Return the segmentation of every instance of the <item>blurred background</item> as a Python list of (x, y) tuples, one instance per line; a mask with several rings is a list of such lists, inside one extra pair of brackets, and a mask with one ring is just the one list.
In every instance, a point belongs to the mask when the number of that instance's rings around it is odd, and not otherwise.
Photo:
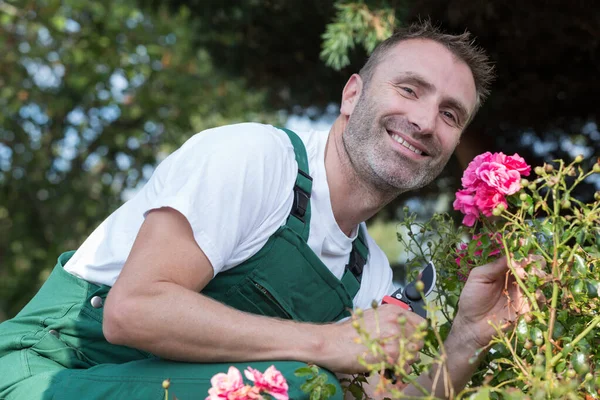
[[(0, 321), (16, 314), (45, 280), (61, 251), (76, 249), (88, 234), (147, 180), (160, 161), (197, 131), (223, 124), (246, 121), (266, 122), (296, 129), (328, 129), (336, 115), (341, 91), (347, 78), (359, 69), (374, 46), (391, 34), (394, 28), (426, 17), (450, 32), (471, 31), (496, 63), (498, 77), (491, 96), (467, 131), (443, 175), (428, 187), (400, 198), (369, 223), (369, 229), (395, 264), (403, 259), (395, 237), (399, 207), (406, 204), (425, 218), (433, 212), (450, 211), (463, 169), (474, 156), (485, 151), (519, 152), (532, 166), (560, 158), (569, 160), (582, 153), (590, 166), (600, 154), (600, 134), (598, 130), (600, 79), (600, 4), (593, 0), (545, 1), (429, 0), (346, 1), (336, 0), (199, 0), (185, 1), (133, 0), (68, 0), (0, 1), (0, 256)], [(600, 187), (599, 179), (588, 180), (577, 195), (588, 201)]]

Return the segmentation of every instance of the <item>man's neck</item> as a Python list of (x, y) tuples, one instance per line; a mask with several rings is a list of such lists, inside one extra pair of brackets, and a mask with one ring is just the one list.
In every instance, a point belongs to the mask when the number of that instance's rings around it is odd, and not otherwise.
[(369, 219), (387, 204), (396, 197), (397, 193), (382, 193), (359, 176), (353, 166), (345, 149), (342, 136), (346, 123), (344, 116), (339, 116), (330, 130), (325, 152), (325, 166), (333, 214), (340, 228), (349, 237), (354, 228), (360, 223)]

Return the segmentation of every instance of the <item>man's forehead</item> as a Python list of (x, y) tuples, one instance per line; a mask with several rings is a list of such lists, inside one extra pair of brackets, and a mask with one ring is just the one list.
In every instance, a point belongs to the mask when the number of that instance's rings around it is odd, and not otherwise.
[(398, 43), (387, 51), (376, 68), (373, 76), (386, 82), (409, 72), (415, 72), (426, 79), (439, 90), (450, 94), (454, 97), (459, 96), (470, 109), (474, 109), (476, 101), (476, 89), (473, 75), (469, 66), (442, 44), (430, 39), (407, 39)]

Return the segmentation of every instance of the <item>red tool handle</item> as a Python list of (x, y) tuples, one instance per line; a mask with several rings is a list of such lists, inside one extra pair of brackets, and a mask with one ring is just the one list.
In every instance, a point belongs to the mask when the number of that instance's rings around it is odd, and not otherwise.
[(384, 296), (382, 302), (382, 304), (394, 304), (403, 308), (406, 310), (410, 310), (410, 309), (409, 305), (393, 297), (389, 296)]

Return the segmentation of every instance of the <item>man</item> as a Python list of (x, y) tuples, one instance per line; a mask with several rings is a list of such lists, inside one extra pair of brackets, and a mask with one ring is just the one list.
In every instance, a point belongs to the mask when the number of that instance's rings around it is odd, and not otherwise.
[[(18, 316), (0, 325), (0, 396), (9, 399), (93, 398), (159, 398), (163, 379), (170, 378), (174, 394), (183, 399), (206, 395), (211, 376), (235, 364), (240, 370), (250, 365), (262, 371), (273, 363), (288, 378), (291, 398), (303, 398), (293, 371), (304, 363), (313, 363), (339, 374), (365, 372), (357, 359), (365, 348), (353, 341), (358, 334), (346, 319), (350, 307), (366, 308), (394, 290), (386, 257), (366, 233), (363, 223), (400, 193), (424, 186), (440, 173), (487, 93), (492, 70), (484, 54), (472, 46), (467, 35), (447, 36), (425, 23), (398, 33), (379, 46), (363, 69), (349, 79), (342, 93), (340, 115), (328, 133), (294, 133), (259, 124), (242, 124), (218, 128), (197, 134), (159, 165), (152, 178), (139, 193), (104, 221), (75, 253), (64, 253), (47, 283)], [(451, 383), (457, 390), (465, 385), (476, 365), (468, 362), (477, 349), (488, 342), (494, 332), (487, 322), (511, 319), (502, 291), (506, 265), (503, 260), (474, 270), (461, 297), (459, 313), (446, 343)], [(420, 323), (421, 318), (394, 305), (378, 306), (380, 335), (391, 336), (399, 333), (398, 317), (405, 316), (410, 327)], [(373, 309), (364, 313), (366, 327), (375, 335), (376, 325)], [(430, 376), (421, 376), (420, 384), (432, 388)], [(449, 396), (440, 383), (435, 389), (440, 396)], [(392, 357), (399, 351), (392, 342), (387, 349)]]

